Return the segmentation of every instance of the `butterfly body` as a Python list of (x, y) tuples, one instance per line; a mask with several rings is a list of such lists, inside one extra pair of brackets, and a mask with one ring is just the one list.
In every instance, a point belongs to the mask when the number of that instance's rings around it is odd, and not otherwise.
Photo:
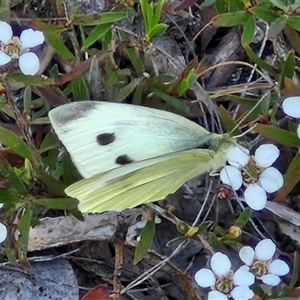
[(127, 104), (90, 101), (84, 101), (67, 104), (53, 109), (49, 114), (52, 125), (56, 133), (70, 154), (75, 165), (84, 179), (67, 187), (66, 192), (69, 196), (77, 198), (80, 202), (79, 208), (83, 211), (98, 212), (113, 210), (119, 211), (136, 206), (143, 203), (162, 199), (169, 194), (174, 192), (188, 180), (200, 174), (215, 170), (225, 163), (226, 152), (231, 142), (223, 143), (224, 137), (218, 134), (211, 133), (200, 126), (180, 116), (168, 112)]

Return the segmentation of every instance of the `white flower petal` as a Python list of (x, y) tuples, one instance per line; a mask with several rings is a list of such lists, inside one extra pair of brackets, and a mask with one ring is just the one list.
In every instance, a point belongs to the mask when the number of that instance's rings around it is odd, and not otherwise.
[(228, 185), (231, 186), (233, 190), (237, 190), (242, 186), (243, 180), (242, 175), (240, 170), (233, 166), (226, 166), (221, 170), (220, 174), (220, 178), (223, 183)]
[(219, 277), (227, 275), (231, 268), (231, 263), (227, 255), (224, 254), (220, 252), (218, 252), (214, 254), (211, 259), (210, 264), (212, 271)]
[(239, 256), (240, 258), (246, 265), (251, 266), (254, 260), (255, 253), (253, 248), (249, 246), (245, 246), (241, 248), (239, 252)]
[(205, 288), (212, 287), (214, 286), (216, 281), (215, 276), (211, 270), (206, 268), (202, 268), (204, 269), (201, 269), (195, 273), (194, 278), (197, 284), (201, 287)]
[(267, 261), (272, 258), (275, 253), (276, 249), (276, 246), (271, 239), (263, 239), (256, 245), (255, 250), (255, 254), (257, 259), (263, 261)]
[(300, 138), (300, 123), (297, 128), (297, 133), (299, 140)]
[(300, 118), (300, 97), (298, 96), (295, 96), (291, 97), (285, 98), (282, 104), (282, 107), (285, 114), (294, 118)]
[(280, 282), (280, 278), (278, 276), (271, 274), (266, 274), (261, 277), (261, 280), (266, 284), (271, 286), (275, 286), (279, 284)]
[(4, 224), (0, 223), (0, 243), (4, 242), (7, 236), (7, 228)]
[(234, 273), (233, 277), (233, 281), (235, 286), (249, 286), (253, 284), (254, 284), (255, 280), (255, 275), (250, 272), (243, 269), (239, 269)]
[(254, 292), (248, 287), (242, 286), (244, 287), (236, 287), (231, 291), (231, 295), (234, 300), (247, 300), (252, 299), (253, 295), (254, 297)]
[(5, 205), (2, 203), (0, 203), (0, 209)]
[(40, 65), (39, 59), (37, 55), (34, 53), (30, 52), (22, 54), (19, 58), (19, 67), (21, 71), (24, 75), (34, 75), (38, 72)]
[(20, 40), (22, 48), (32, 48), (36, 46), (41, 45), (44, 41), (45, 40), (43, 32), (39, 31), (34, 31), (34, 30), (30, 28), (30, 29), (23, 30), (20, 36)]
[(12, 39), (13, 34), (11, 26), (7, 23), (3, 21), (0, 21), (0, 41), (1, 41), (6, 44), (6, 43)]
[(249, 271), (250, 269), (250, 267), (246, 265), (243, 265), (237, 269), (240, 270)]
[(289, 273), (290, 269), (286, 262), (282, 260), (278, 259), (274, 259), (276, 260), (272, 261), (269, 267), (269, 272), (275, 275), (279, 276), (283, 276)]
[(249, 205), (250, 208), (257, 211), (261, 210), (266, 206), (267, 200), (267, 196), (265, 191), (260, 185), (256, 184), (250, 184), (246, 189), (244, 193), (245, 202)]
[(261, 145), (256, 149), (254, 157), (255, 157), (255, 161), (258, 166), (264, 168), (266, 168), (270, 166), (276, 161), (280, 154), (280, 151), (276, 145), (270, 144), (264, 144), (262, 145)]
[(268, 167), (270, 168), (265, 169), (259, 177), (259, 181), (262, 187), (266, 192), (271, 193), (278, 191), (283, 185), (284, 184), (284, 180), (282, 175), (280, 171), (277, 169), (273, 167)]
[(208, 296), (208, 300), (228, 300), (228, 297), (224, 294), (218, 291), (213, 291), (209, 292)]
[(238, 168), (241, 168), (247, 165), (250, 159), (249, 152), (249, 150), (241, 146), (233, 146), (235, 147), (231, 147), (227, 153), (227, 160), (229, 164)]
[(4, 65), (10, 62), (11, 61), (11, 57), (2, 51), (0, 51), (0, 66)]

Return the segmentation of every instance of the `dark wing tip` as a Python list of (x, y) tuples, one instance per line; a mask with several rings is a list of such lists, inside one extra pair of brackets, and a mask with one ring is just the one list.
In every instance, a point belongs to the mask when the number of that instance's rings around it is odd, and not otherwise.
[(52, 124), (52, 125), (56, 124), (54, 125), (64, 124), (71, 121), (85, 117), (90, 111), (94, 109), (99, 105), (101, 105), (101, 102), (86, 100), (87, 101), (82, 101), (74, 102), (62, 105), (57, 107), (53, 109), (49, 112), (49, 117)]

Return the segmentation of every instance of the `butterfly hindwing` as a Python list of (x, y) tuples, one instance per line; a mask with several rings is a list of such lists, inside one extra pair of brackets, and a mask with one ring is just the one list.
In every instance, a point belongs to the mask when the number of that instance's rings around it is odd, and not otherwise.
[(215, 137), (221, 136), (209, 132), (202, 127), (194, 123), (183, 117), (164, 111), (133, 105), (116, 103), (89, 101), (80, 101), (71, 103), (57, 107), (50, 111), (49, 118), (56, 133), (70, 154), (74, 163), (81, 175), (85, 178), (89, 178), (100, 173), (106, 172), (115, 168), (123, 167), (124, 165), (157, 157), (176, 152), (196, 148), (200, 148)]
[(76, 198), (80, 201), (79, 209), (83, 212), (100, 212), (112, 210), (121, 211), (125, 209), (134, 207), (143, 203), (164, 199), (168, 195), (175, 192), (180, 187), (188, 180), (200, 174), (218, 169), (225, 161), (225, 151), (215, 152), (211, 150), (195, 149), (194, 150), (184, 151), (155, 158), (127, 165), (119, 169), (111, 170), (103, 174), (96, 175), (88, 179), (84, 179), (70, 186), (66, 189), (66, 193), (70, 196)]

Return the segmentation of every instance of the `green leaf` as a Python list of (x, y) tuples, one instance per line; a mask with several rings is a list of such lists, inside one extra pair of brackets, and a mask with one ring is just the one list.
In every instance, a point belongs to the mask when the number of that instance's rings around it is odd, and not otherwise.
[(7, 162), (1, 159), (0, 160), (0, 174), (10, 183), (11, 187), (10, 191), (13, 193), (11, 198), (22, 196), (24, 196), (28, 194), (26, 187), (14, 170)]
[(244, 4), (242, 1), (228, 1), (228, 11), (232, 13), (234, 13), (245, 9)]
[(189, 112), (188, 108), (186, 106), (183, 101), (180, 100), (156, 89), (152, 89), (153, 93), (160, 98), (166, 102), (170, 107), (174, 108), (179, 112), (180, 112), (184, 115), (188, 114)]
[(32, 153), (30, 148), (22, 139), (12, 132), (4, 128), (0, 127), (0, 143), (8, 147), (17, 154), (21, 156), (30, 160), (32, 159)]
[(112, 38), (113, 38), (113, 34), (112, 25), (108, 31), (107, 31), (102, 39), (102, 49), (103, 51), (110, 50), (111, 46)]
[[(202, 9), (204, 8), (215, 4), (217, 6), (218, 1), (219, 2), (224, 3), (224, 2), (223, 0), (219, 1), (213, 0), (203, 0), (205, 1), (200, 4), (200, 8)], [(218, 13), (220, 13), (219, 10)]]
[(251, 19), (251, 15), (244, 11), (238, 11), (240, 12), (229, 13), (219, 14), (212, 18), (212, 22), (214, 26), (219, 27), (229, 27), (234, 26), (243, 25), (247, 22), (250, 17)]
[(24, 110), (29, 116), (31, 111), (32, 92), (30, 86), (26, 86), (25, 90), (24, 91), (23, 102), (24, 100)]
[(41, 144), (39, 149), (39, 153), (41, 154), (51, 149), (56, 148), (60, 145), (59, 141), (56, 137), (52, 132), (49, 132), (44, 139)]
[(179, 246), (181, 244), (186, 242), (187, 241), (187, 237), (183, 236), (179, 236), (181, 237), (177, 237), (167, 242), (166, 247), (175, 248)]
[(69, 198), (50, 198), (46, 199), (36, 199), (35, 202), (49, 209), (69, 210), (72, 210), (77, 209), (79, 203), (77, 199)]
[(5, 245), (4, 250), (8, 258), (8, 259), (11, 263), (15, 263), (16, 265), (17, 261), (16, 252), (15, 246), (14, 248), (11, 244), (6, 244), (6, 242), (3, 244)]
[(214, 233), (221, 236), (222, 237), (224, 237), (228, 234), (227, 233), (222, 227), (218, 226), (217, 225), (214, 229)]
[(296, 133), (293, 133), (286, 130), (268, 125), (267, 125), (260, 124), (255, 127), (254, 131), (259, 134), (271, 140), (281, 144), (284, 145), (291, 147), (296, 147), (294, 148), (300, 147), (300, 141)]
[(37, 19), (33, 19), (33, 24), (35, 29), (37, 29), (41, 31), (45, 34), (47, 35), (50, 34), (58, 34), (67, 30), (68, 30), (68, 27), (57, 25), (52, 24), (54, 23), (47, 23), (40, 21)]
[(139, 2), (143, 18), (145, 26), (146, 34), (148, 34), (149, 33), (151, 29), (151, 25), (148, 14), (148, 9), (149, 3), (148, 5), (148, 0), (139, 0)]
[(222, 244), (215, 235), (216, 234), (214, 234), (210, 232), (209, 235), (209, 242), (215, 252), (221, 251), (224, 248)]
[(76, 101), (88, 99), (89, 97), (88, 92), (83, 76), (82, 76), (72, 80), (69, 85), (70, 88), (73, 96)]
[(280, 15), (273, 10), (268, 8), (262, 7), (260, 4), (249, 9), (250, 12), (254, 14), (257, 18), (262, 20), (268, 23), (271, 23), (275, 21)]
[(288, 16), (288, 24), (293, 28), (298, 31), (300, 31), (300, 16)]
[(76, 170), (70, 156), (65, 153), (62, 156), (61, 164), (63, 181), (65, 184), (70, 185), (76, 181), (78, 179)]
[(227, 5), (224, 0), (216, 0), (215, 3), (216, 10), (218, 14), (221, 14), (226, 13), (226, 9)]
[(285, 10), (287, 8), (285, 2), (280, 0), (270, 0), (271, 3), (278, 8), (282, 10)]
[(144, 0), (149, 4), (147, 4), (147, 9), (146, 14), (147, 12), (148, 27), (149, 31), (147, 31), (147, 34), (149, 34), (152, 28), (155, 24), (152, 23), (154, 11), (154, 3), (152, 2), (148, 3), (148, 2), (148, 0)]
[(287, 25), (284, 30), (284, 32), (286, 36), (292, 47), (299, 56), (300, 54), (300, 38), (297, 31), (289, 26), (290, 25)]
[(274, 67), (267, 63), (259, 57), (256, 54), (250, 47), (249, 45), (243, 45), (244, 48), (249, 58), (261, 68), (266, 70), (273, 75), (277, 73), (276, 69)]
[(291, 192), (299, 181), (300, 179), (300, 153), (297, 153), (290, 164), (287, 170), (284, 178), (285, 178), (283, 187), (277, 192), (276, 199), (282, 200), (283, 199)]
[(190, 228), (190, 227), (186, 222), (182, 221), (178, 221), (176, 225), (177, 227), (178, 232), (185, 235), (187, 234)]
[(157, 24), (153, 26), (149, 34), (149, 38), (151, 39), (155, 37), (157, 37), (163, 35), (166, 31), (168, 27), (168, 25), (163, 23), (159, 23), (161, 24)]
[(31, 208), (30, 207), (26, 207), (25, 212), (20, 219), (18, 223), (18, 228), (20, 232), (20, 236), (19, 240), (21, 248), (25, 256), (26, 256), (28, 247), (29, 234), (31, 223), (32, 215), (33, 217), (33, 212)]
[(294, 252), (293, 259), (293, 264), (291, 278), (290, 282), (287, 288), (291, 290), (295, 287), (298, 281), (300, 273), (300, 257), (298, 252)]
[(135, 7), (127, 7), (127, 20), (132, 24), (134, 20), (134, 19), (138, 14), (134, 8)]
[(239, 216), (237, 220), (235, 222), (235, 226), (237, 226), (241, 228), (243, 228), (249, 221), (251, 217), (251, 210), (249, 209), (245, 209)]
[(240, 243), (235, 240), (224, 240), (224, 244), (229, 246), (231, 247), (236, 251), (237, 251), (241, 248)]
[(10, 204), (15, 203), (18, 199), (19, 201), (18, 197), (16, 197), (15, 193), (10, 189), (8, 190), (4, 189), (0, 189), (0, 203), (5, 204)]
[(112, 12), (108, 12), (102, 13), (98, 15), (92, 14), (94, 15), (76, 15), (76, 16), (72, 18), (72, 23), (75, 25), (79, 25), (88, 26), (104, 24), (110, 23), (111, 24), (121, 20), (127, 18), (127, 12), (125, 11), (116, 11)]
[(94, 56), (92, 57), (91, 65), (90, 69), (88, 73), (88, 77), (87, 81), (88, 81), (89, 90), (91, 91), (91, 95), (95, 96), (99, 95), (99, 81), (101, 80), (100, 75), (99, 63), (97, 58)]
[[(222, 106), (219, 107), (220, 114), (220, 118), (223, 125), (226, 131), (226, 132), (230, 132), (235, 128), (236, 124), (236, 123), (232, 118), (229, 112)], [(238, 129), (237, 129), (232, 133), (233, 137), (235, 135), (239, 135), (240, 133)]]
[(198, 227), (197, 235), (198, 234), (200, 234), (207, 231), (209, 227), (210, 228), (212, 226), (213, 222), (211, 221), (205, 221), (201, 223)]
[[(154, 25), (154, 26), (159, 23), (161, 18), (162, 12), (162, 11), (164, 4), (165, 0), (158, 0), (156, 4), (155, 10), (152, 20), (152, 25)], [(153, 31), (153, 28), (152, 29)]]
[(41, 170), (40, 170), (38, 171), (37, 172), (36, 177), (42, 181), (45, 185), (50, 193), (56, 196), (61, 197), (65, 195), (64, 190), (66, 186), (65, 184), (54, 178), (45, 172)]
[(117, 102), (121, 102), (122, 101), (126, 98), (139, 86), (143, 79), (144, 78), (134, 78), (130, 83), (120, 90), (117, 96), (115, 101)]
[(271, 24), (268, 31), (268, 38), (272, 39), (277, 37), (279, 33), (280, 34), (283, 31), (286, 26), (288, 22), (288, 19), (286, 15), (283, 15), (278, 18), (273, 22)]
[(293, 50), (291, 50), (288, 54), (283, 67), (280, 77), (280, 90), (284, 89), (285, 87), (285, 78), (288, 78), (293, 79), (295, 67), (295, 54)]
[(140, 262), (144, 257), (150, 248), (154, 237), (155, 231), (155, 218), (152, 219), (147, 221), (147, 222), (141, 233), (140, 239), (137, 245), (134, 256), (134, 264), (136, 264)]
[(46, 40), (56, 51), (61, 57), (67, 60), (72, 60), (74, 59), (74, 55), (73, 54), (68, 48), (58, 35), (54, 34), (46, 34), (45, 36)]
[(100, 39), (111, 29), (112, 23), (109, 23), (105, 24), (101, 24), (94, 27), (96, 28), (93, 29), (85, 40), (82, 46), (81, 51), (85, 51), (87, 49), (97, 41)]
[(133, 97), (133, 99), (132, 103), (137, 105), (141, 105), (142, 103), (142, 98), (144, 87), (145, 86), (142, 85), (138, 86), (134, 92)]
[(250, 44), (252, 41), (255, 35), (256, 29), (255, 18), (253, 17), (249, 17), (245, 24), (243, 29), (243, 33), (241, 38), (242, 44)]
[(256, 103), (260, 100), (259, 99), (255, 99), (248, 97), (244, 97), (233, 95), (228, 95), (227, 98), (231, 101), (237, 104), (239, 104), (243, 106), (245, 108), (249, 109), (253, 108)]
[(51, 78), (46, 78), (46, 79), (40, 75), (31, 76), (29, 75), (25, 75), (21, 73), (15, 72), (8, 74), (8, 79), (13, 80), (24, 83), (27, 86), (39, 86), (44, 87), (42, 86), (47, 86), (55, 84), (55, 80)]
[(130, 60), (135, 70), (138, 75), (138, 76), (142, 76), (142, 75), (145, 70), (145, 68), (142, 60), (138, 52), (135, 48), (131, 47), (127, 47), (127, 53)]

